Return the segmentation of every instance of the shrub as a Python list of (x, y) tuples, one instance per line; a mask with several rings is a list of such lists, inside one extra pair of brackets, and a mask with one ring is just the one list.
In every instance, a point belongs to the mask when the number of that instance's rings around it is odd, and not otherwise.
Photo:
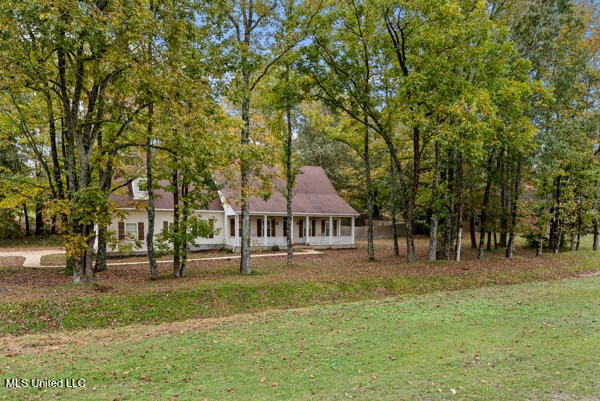
[(14, 210), (10, 209), (0, 209), (0, 239), (16, 239), (22, 236), (23, 234), (22, 228), (17, 220), (17, 216)]

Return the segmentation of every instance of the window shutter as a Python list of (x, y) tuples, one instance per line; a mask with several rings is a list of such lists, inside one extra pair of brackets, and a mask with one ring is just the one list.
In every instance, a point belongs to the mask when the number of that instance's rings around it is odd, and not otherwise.
[(169, 226), (169, 222), (167, 221), (163, 221), (163, 230), (164, 232), (168, 232)]
[(125, 239), (125, 224), (123, 221), (119, 221), (121, 222), (118, 222), (118, 239), (121, 240)]
[(321, 234), (324, 235), (326, 230), (325, 229), (326, 223), (325, 225), (325, 220), (321, 220)]
[(333, 221), (333, 236), (338, 236), (338, 221), (339, 220), (335, 219)]
[(210, 218), (208, 222), (209, 224), (209, 228), (210, 232), (209, 233), (209, 237), (207, 238), (211, 239), (214, 238), (215, 223), (215, 219), (214, 218)]
[(262, 219), (258, 218), (260, 219), (257, 219), (257, 237), (262, 237), (263, 235), (262, 230), (263, 232), (262, 225)]
[(142, 222), (138, 222), (138, 240), (143, 241), (145, 236), (144, 229), (144, 223)]

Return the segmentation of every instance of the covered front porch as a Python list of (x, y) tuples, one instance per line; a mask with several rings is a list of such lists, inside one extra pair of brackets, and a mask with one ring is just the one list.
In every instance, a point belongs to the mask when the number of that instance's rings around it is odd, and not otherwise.
[[(296, 246), (308, 246), (316, 248), (354, 248), (354, 216), (314, 215), (295, 215), (291, 225), (292, 243)], [(261, 214), (251, 213), (250, 218), (251, 248), (268, 250), (277, 248), (284, 249), (287, 245), (287, 235), (288, 220), (285, 215)], [(226, 244), (235, 251), (239, 251), (241, 244), (241, 214), (228, 216), (225, 231)]]

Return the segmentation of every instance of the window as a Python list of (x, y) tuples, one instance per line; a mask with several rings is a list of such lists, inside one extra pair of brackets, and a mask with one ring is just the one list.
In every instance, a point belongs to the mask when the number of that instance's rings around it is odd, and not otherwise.
[(134, 239), (137, 238), (137, 224), (135, 223), (126, 223), (125, 226), (125, 231), (126, 237), (130, 239)]
[(231, 217), (229, 220), (229, 236), (231, 237), (235, 237), (235, 217)]
[(118, 223), (118, 238), (121, 240), (140, 240), (140, 241), (144, 240), (144, 222), (139, 222), (135, 223), (131, 222), (124, 222), (122, 221)]
[(147, 180), (145, 179), (135, 179), (136, 180), (133, 180), (131, 186), (133, 194), (133, 198), (136, 199), (147, 199)]
[(140, 192), (146, 192), (147, 190), (147, 180), (145, 179), (138, 179), (136, 183), (137, 189)]
[(270, 222), (271, 227), (270, 234), (271, 237), (276, 237), (277, 235), (277, 231), (276, 229), (277, 221), (274, 219), (273, 218)]
[(339, 220), (335, 219), (333, 221), (333, 236), (337, 237), (338, 235), (338, 221)]
[(214, 218), (210, 218), (208, 221), (209, 229), (210, 230), (208, 236), (209, 239), (213, 239), (214, 237), (215, 224), (215, 220)]
[(321, 235), (325, 235), (326, 233), (326, 222), (325, 220), (321, 220)]
[(257, 237), (262, 237), (263, 235), (263, 230), (262, 219), (258, 218), (257, 221), (257, 229), (256, 233)]

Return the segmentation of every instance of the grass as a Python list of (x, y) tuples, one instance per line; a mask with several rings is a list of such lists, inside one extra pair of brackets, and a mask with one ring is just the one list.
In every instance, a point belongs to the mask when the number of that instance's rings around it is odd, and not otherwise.
[(66, 258), (65, 254), (50, 254), (48, 255), (42, 255), (41, 257), (40, 264), (43, 266), (65, 266), (66, 262)]
[(169, 278), (169, 271), (163, 271), (161, 280), (153, 281), (147, 279), (147, 265), (109, 267), (109, 271), (99, 274), (99, 284), (91, 286), (74, 286), (58, 268), (0, 268), (0, 335), (7, 334), (17, 335), (86, 329), (120, 327), (137, 323), (154, 324), (197, 318), (222, 317), (247, 312), (255, 312), (275, 308), (291, 308), (433, 292), (443, 290), (454, 290), (501, 284), (510, 284), (570, 277), (597, 270), (600, 265), (600, 255), (589, 250), (535, 258), (531, 252), (523, 250), (510, 262), (500, 254), (491, 253), (485, 261), (476, 260), (473, 253), (465, 252), (465, 259), (460, 262), (420, 262), (409, 265), (391, 254), (390, 241), (377, 243), (378, 261), (365, 262), (363, 249), (349, 250), (327, 251), (322, 254), (298, 257), (296, 267), (285, 267), (285, 256), (254, 260), (254, 274), (248, 277), (239, 276), (236, 260), (194, 262), (188, 269), (188, 276), (184, 280)]
[(600, 346), (600, 319), (597, 313), (600, 306), (600, 278), (593, 277), (435, 293), (278, 311), (233, 316), (229, 318), (196, 320), (160, 325), (137, 325), (121, 328), (1, 338), (0, 377), (7, 378), (86, 379), (85, 388), (10, 389), (0, 387), (0, 399), (21, 400), (100, 400), (160, 399), (165, 400), (466, 400), (555, 400), (599, 401), (600, 389), (598, 350)]
[(29, 247), (62, 247), (64, 244), (64, 238), (60, 235), (31, 235), (27, 236), (23, 236), (19, 238), (15, 239), (0, 239), (0, 247), (12, 248)]

